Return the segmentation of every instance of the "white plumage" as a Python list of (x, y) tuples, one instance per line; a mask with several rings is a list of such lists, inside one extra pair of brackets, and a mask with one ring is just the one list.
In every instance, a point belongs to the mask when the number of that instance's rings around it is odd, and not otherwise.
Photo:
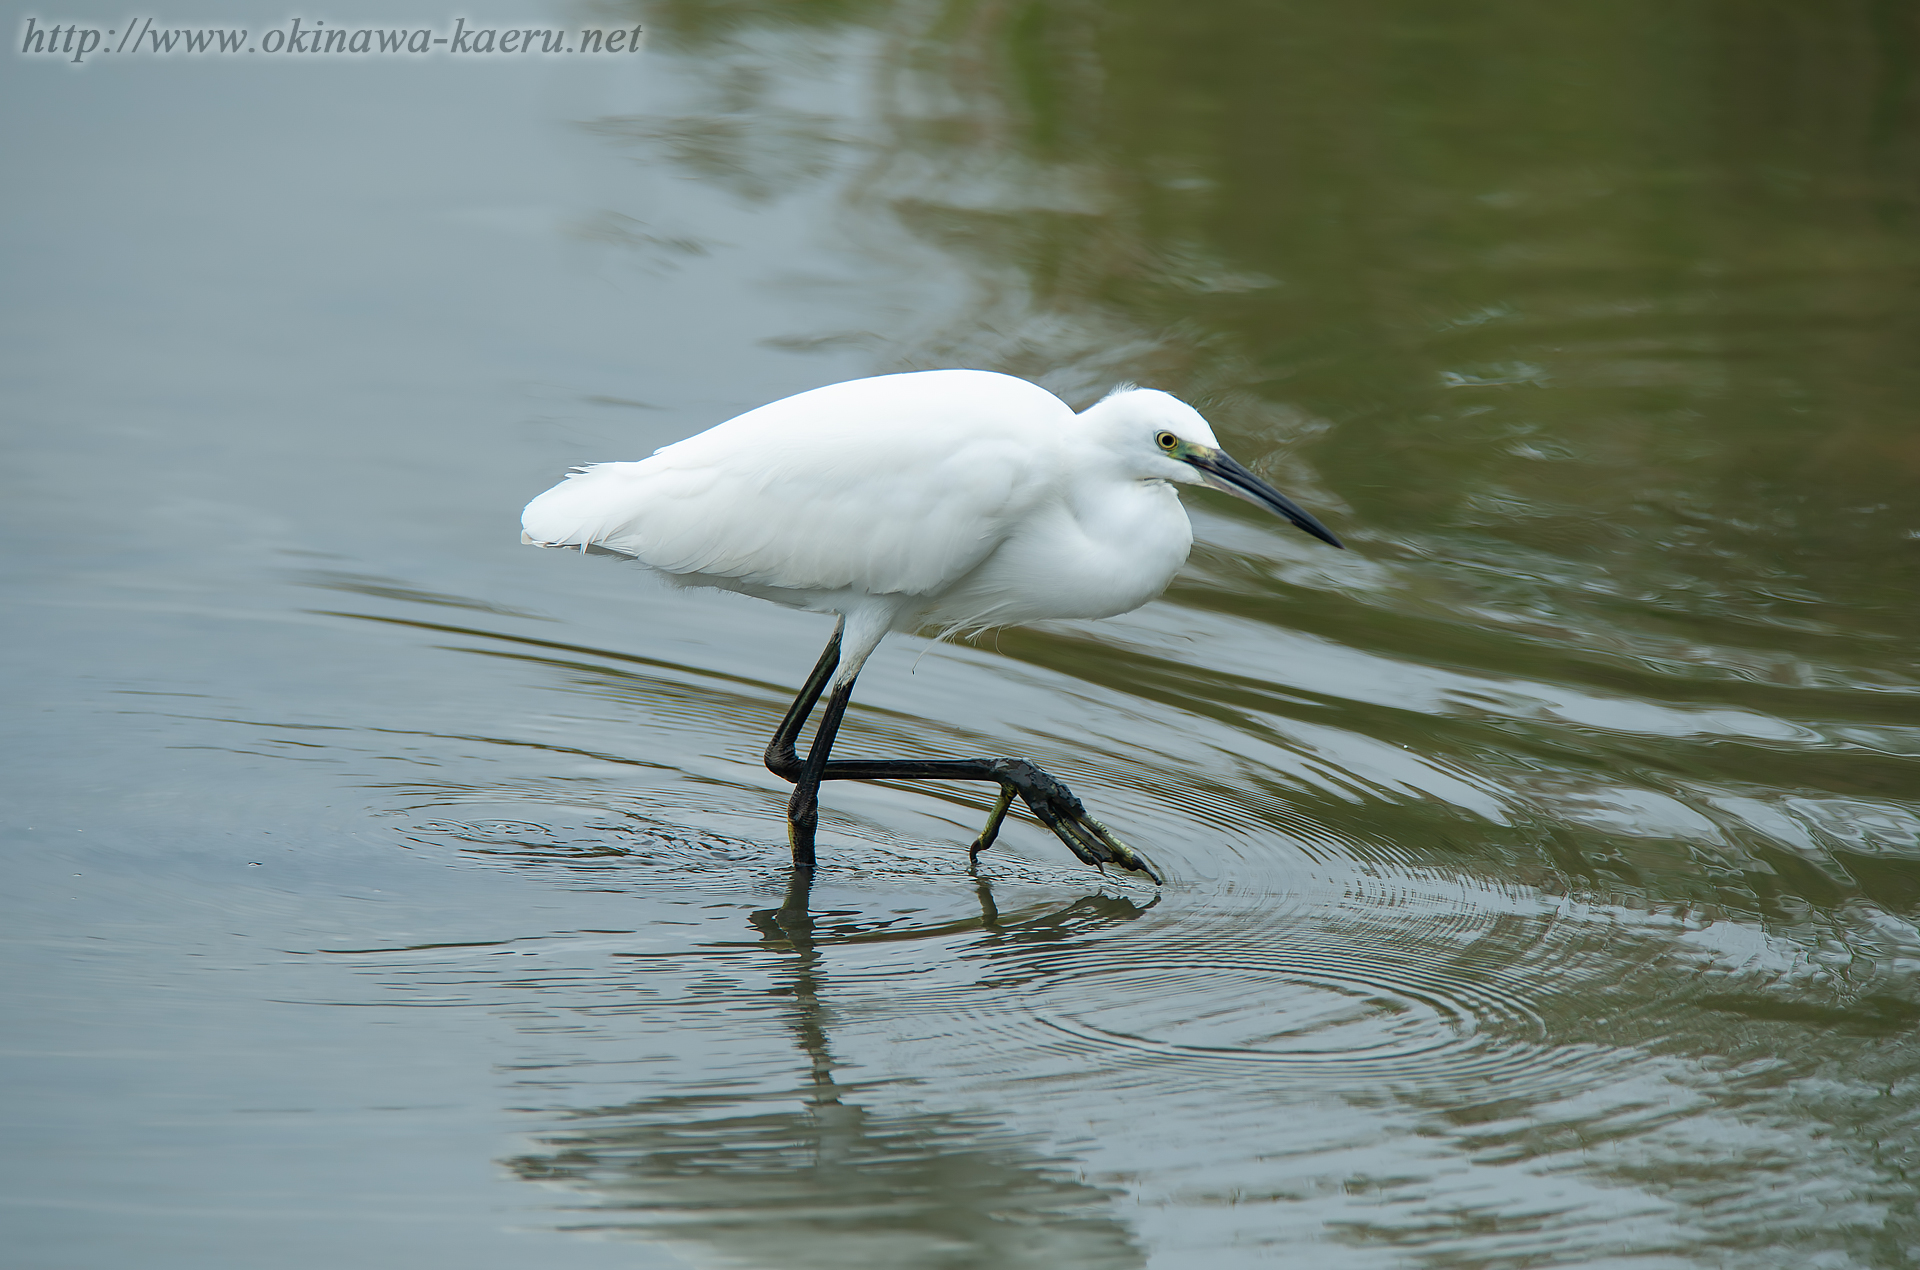
[[(1193, 467), (1168, 458), (1151, 440), (1158, 428), (1210, 449), (1218, 443), (1199, 413), (1163, 392), (1124, 389), (1078, 416), (1052, 393), (1020, 379), (984, 371), (950, 370), (884, 376), (822, 387), (758, 408), (635, 462), (600, 463), (581, 469), (528, 505), (522, 518), (526, 541), (549, 547), (595, 547), (631, 556), (681, 584), (738, 590), (792, 606), (885, 621), (874, 634), (927, 627), (971, 629), (1051, 618), (1111, 616), (1137, 608), (1162, 591), (1189, 554), (1192, 528), (1169, 481), (1201, 482)], [(852, 643), (843, 653), (842, 678), (856, 672), (865, 653)]]
[(1207, 483), (1275, 510), (1318, 538), (1340, 545), (1319, 523), (1223, 454), (1203, 417), (1164, 392), (1126, 387), (1077, 415), (1055, 395), (1024, 380), (984, 371), (944, 370), (882, 376), (822, 387), (760, 407), (637, 461), (600, 463), (578, 470), (525, 507), (522, 540), (542, 546), (608, 550), (632, 557), (680, 585), (722, 587), (797, 607), (843, 615), (836, 690), (848, 689), (867, 657), (889, 630), (968, 630), (1052, 618), (1102, 618), (1133, 610), (1159, 594), (1186, 560), (1193, 536), (1174, 485)]

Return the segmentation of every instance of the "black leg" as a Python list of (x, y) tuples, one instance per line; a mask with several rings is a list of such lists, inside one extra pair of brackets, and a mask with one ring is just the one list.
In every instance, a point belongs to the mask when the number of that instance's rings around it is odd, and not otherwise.
[(803, 688), (791, 705), (769, 744), (764, 760), (770, 771), (791, 783), (800, 780), (803, 765), (795, 750), (799, 734), (838, 664), (842, 630), (837, 627)]
[(796, 867), (810, 870), (814, 864), (814, 842), (818, 816), (818, 787), (842, 718), (851, 695), (852, 682), (834, 688), (829, 697), (790, 802), (788, 814), (791, 844)]
[(842, 627), (837, 627), (804, 686), (791, 705), (766, 749), (765, 762), (770, 771), (797, 786), (789, 804), (789, 837), (796, 869), (811, 871), (815, 863), (815, 837), (818, 815), (818, 784), (851, 691), (850, 683), (832, 694), (805, 761), (797, 754), (797, 739), (839, 663)]
[(1140, 873), (1159, 884), (1163, 879), (1143, 856), (1114, 836), (1108, 828), (1088, 814), (1079, 799), (1060, 781), (1025, 760), (993, 757), (962, 760), (875, 760), (829, 761), (830, 752), (851, 694), (852, 681), (833, 690), (805, 760), (797, 752), (797, 738), (839, 664), (841, 633), (838, 628), (773, 736), (764, 757), (769, 771), (796, 785), (789, 807), (790, 840), (796, 867), (811, 871), (815, 862), (814, 842), (818, 818), (818, 786), (822, 780), (973, 780), (994, 782), (1002, 788), (986, 827), (969, 849), (973, 859), (992, 845), (1015, 795), (1081, 860), (1097, 868), (1109, 863)]
[(1000, 807), (1010, 804), (1009, 788), (1019, 795), (1036, 817), (1082, 861), (1097, 868), (1109, 863), (1142, 874), (1159, 884), (1164, 881), (1143, 855), (1119, 840), (1107, 827), (1089, 815), (1080, 800), (1059, 780), (1023, 759), (994, 757), (959, 760), (840, 761), (826, 763), (820, 779), (897, 780), (931, 779), (992, 781), (1002, 786), (1002, 796), (987, 827), (970, 851), (975, 857), (989, 846), (1004, 814)]

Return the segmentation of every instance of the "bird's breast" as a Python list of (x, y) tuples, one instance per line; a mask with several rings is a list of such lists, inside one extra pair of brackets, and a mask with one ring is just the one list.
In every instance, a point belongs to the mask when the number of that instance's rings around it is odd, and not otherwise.
[(1175, 491), (1164, 482), (1118, 481), (1097, 497), (1063, 498), (1035, 511), (980, 567), (942, 599), (927, 620), (936, 625), (989, 626), (1059, 618), (1104, 618), (1128, 612), (1159, 596), (1186, 559), (1192, 542), (1191, 525)]
[(1166, 481), (1128, 481), (1116, 494), (1071, 508), (1079, 534), (1079, 550), (1068, 570), (1091, 601), (1097, 593), (1100, 610), (1084, 616), (1103, 617), (1131, 611), (1159, 595), (1186, 561), (1192, 545), (1192, 526), (1176, 491)]

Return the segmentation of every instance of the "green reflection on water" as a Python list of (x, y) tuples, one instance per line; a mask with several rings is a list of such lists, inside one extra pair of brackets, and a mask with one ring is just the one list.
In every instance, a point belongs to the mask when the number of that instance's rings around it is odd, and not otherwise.
[[(1546, 1097), (1431, 1100), (1462, 1159), (1582, 1158), (1595, 1178), (1669, 1200), (1692, 1217), (1606, 1242), (1599, 1199), (1525, 1217), (1454, 1206), (1323, 1223), (1321, 1237), (1443, 1265), (1527, 1265), (1605, 1257), (1900, 1266), (1920, 1242), (1906, 1162), (1916, 1106), (1909, 1072), (1920, 905), (1920, 711), (1912, 642), (1920, 633), (1920, 357), (1920, 26), (1898, 5), (1221, 3), (661, 4), (644, 10), (659, 47), (708, 84), (703, 110), (595, 124), (605, 138), (769, 210), (795, 191), (834, 182), (846, 253), (898, 285), (900, 321), (796, 332), (784, 347), (865, 347), (875, 371), (968, 364), (1028, 375), (1079, 401), (1130, 378), (1201, 404), (1233, 451), (1292, 491), (1356, 546), (1355, 560), (1322, 558), (1229, 505), (1205, 505), (1212, 532), (1163, 625), (1207, 632), (1206, 659), (1084, 630), (1007, 632), (1004, 654), (1218, 726), (1217, 761), (1174, 782), (1114, 758), (1108, 775), (1203, 822), (1221, 804), (1244, 833), (1320, 845), (1353, 867), (1454, 868), (1544, 897), (1570, 894), (1675, 926), (1531, 971), (1550, 1044), (1635, 1047), (1733, 1076), (1702, 1099), (1730, 1119), (1757, 1105), (1782, 1134), (1743, 1158), (1736, 1133), (1694, 1150), (1705, 1114), (1543, 1113)], [(644, 1136), (582, 1148), (647, 1159), (636, 1189), (670, 1208), (691, 1174)], [(1715, 922), (1774, 940), (1767, 955), (1694, 959), (1688, 940)], [(1487, 959), (1512, 967), (1552, 923), (1490, 917)], [(1831, 1125), (1847, 1145), (1786, 1185), (1760, 1180)], [(844, 115), (804, 104), (807, 85), (854, 81), (865, 104)], [(1837, 1206), (1827, 1219), (1792, 1214), (1795, 1188)], [(1434, 939), (1437, 901), (1425, 899), (1406, 927)], [(724, 1180), (762, 1167), (715, 1164)]]
[[(1762, 731), (1759, 748), (1599, 744), (1564, 735), (1565, 710), (1529, 744), (1575, 750), (1559, 759), (1667, 779), (1804, 783), (1826, 792), (1900, 797), (1914, 788), (1913, 638), (1920, 567), (1920, 454), (1907, 413), (1920, 381), (1915, 302), (1920, 105), (1911, 88), (1916, 34), (1882, 5), (1809, 13), (1699, 5), (1598, 10), (1514, 5), (1221, 5), (732, 6), (723, 25), (703, 6), (661, 6), (651, 16), (669, 45), (710, 61), (736, 122), (771, 109), (781, 70), (746, 41), (753, 31), (869, 25), (886, 36), (872, 120), (845, 124), (848, 220), (902, 230), (966, 272), (973, 295), (933, 329), (864, 337), (880, 365), (989, 364), (1084, 393), (1136, 377), (1202, 401), (1229, 439), (1333, 516), (1383, 570), (1366, 576), (1275, 544), (1276, 558), (1200, 557), (1204, 580), (1176, 590), (1183, 602), (1498, 682), (1512, 676), (1665, 707), (1745, 709), (1821, 735), (1808, 745)], [(1044, 636), (1012, 636), (999, 646), (1105, 682), (1137, 682), (1141, 668)], [(1395, 739), (1431, 752), (1512, 744), (1403, 718)], [(700, 172), (719, 163), (711, 150), (665, 155)], [(1538, 732), (1494, 709), (1496, 727)]]

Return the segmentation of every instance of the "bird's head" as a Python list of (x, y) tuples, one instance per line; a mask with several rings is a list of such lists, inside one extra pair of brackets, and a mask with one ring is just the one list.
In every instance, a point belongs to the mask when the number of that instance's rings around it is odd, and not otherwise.
[(1337, 548), (1344, 544), (1312, 515), (1225, 453), (1204, 418), (1189, 405), (1162, 391), (1123, 386), (1081, 414), (1121, 461), (1145, 479), (1158, 479), (1180, 484), (1207, 486), (1234, 495), (1279, 515), (1303, 531)]

